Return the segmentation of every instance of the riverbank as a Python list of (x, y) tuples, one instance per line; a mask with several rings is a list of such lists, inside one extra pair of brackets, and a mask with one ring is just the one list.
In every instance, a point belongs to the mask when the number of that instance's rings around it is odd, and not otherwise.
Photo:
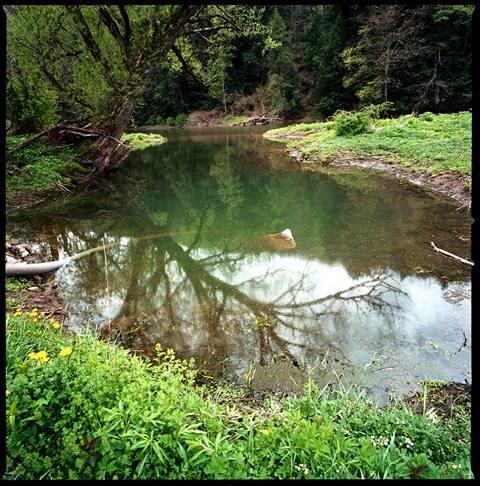
[(392, 119), (372, 119), (366, 132), (353, 135), (337, 135), (335, 121), (319, 123), (293, 125), (268, 131), (263, 136), (269, 139), (284, 142), (291, 156), (305, 165), (337, 167), (356, 166), (383, 170), (449, 197), (466, 207), (471, 205), (471, 112), (436, 115), (425, 113), (417, 117), (407, 115)]
[(307, 383), (303, 397), (267, 398), (259, 406), (244, 399), (241, 391), (219, 386), (214, 388), (196, 385), (194, 364), (176, 359), (173, 350), (159, 348), (156, 362), (148, 362), (116, 346), (102, 342), (92, 335), (66, 337), (56, 323), (42, 317), (35, 312), (24, 313), (17, 311), (7, 316), (7, 471), (4, 478), (47, 479), (161, 478), (176, 479), (280, 478), (284, 479), (319, 478), (470, 478), (470, 429), (469, 406), (459, 402), (451, 417), (434, 413), (424, 395), (423, 408), (419, 414), (399, 402), (379, 410), (361, 393), (317, 388), (312, 382)]
[[(80, 163), (82, 151), (86, 145), (73, 146), (69, 145), (55, 145), (46, 138), (42, 137), (30, 145), (7, 156), (6, 167), (6, 212), (9, 213), (19, 209), (37, 205), (45, 201), (53, 199), (71, 192), (74, 181), (86, 176), (89, 172), (87, 168)], [(7, 153), (29, 138), (28, 136), (7, 136), (6, 141), (6, 147)]]
[[(72, 145), (54, 144), (46, 137), (41, 137), (30, 145), (7, 156), (6, 173), (6, 212), (9, 213), (55, 199), (63, 195), (67, 195), (75, 191), (76, 187), (87, 181), (91, 172), (88, 165), (82, 164), (83, 154), (89, 146), (88, 142)], [(133, 150), (142, 150), (151, 146), (165, 143), (167, 139), (161, 135), (137, 132), (123, 134), (122, 140), (129, 143)], [(28, 136), (7, 136), (6, 141), (6, 147), (7, 153), (28, 139)]]
[(259, 125), (267, 125), (280, 119), (277, 118), (271, 118), (262, 113), (254, 111), (248, 114), (237, 115), (229, 114), (219, 110), (212, 110), (208, 111), (196, 111), (189, 114), (188, 118), (183, 126), (186, 128), (225, 127)]

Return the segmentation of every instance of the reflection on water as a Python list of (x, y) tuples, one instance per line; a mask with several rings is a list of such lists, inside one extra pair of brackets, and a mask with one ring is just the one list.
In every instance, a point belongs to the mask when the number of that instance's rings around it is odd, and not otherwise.
[[(465, 380), (470, 378), (470, 272), (458, 263), (433, 252), (429, 242), (468, 258), (469, 246), (462, 238), (470, 234), (469, 220), (453, 206), (391, 178), (360, 170), (332, 173), (302, 172), (274, 145), (248, 130), (236, 130), (228, 133), (179, 136), (162, 146), (133, 153), (125, 170), (85, 196), (72, 198), (43, 209), (50, 217), (41, 217), (41, 211), (29, 212), (8, 223), (38, 236), (47, 255), (68, 255), (109, 242), (119, 244), (71, 263), (57, 273), (59, 286), (70, 313), (69, 325), (80, 330), (88, 320), (105, 337), (152, 356), (156, 342), (175, 349), (180, 357), (192, 357), (215, 374), (241, 379), (251, 363), (266, 365), (273, 360), (286, 360), (296, 367), (313, 369), (313, 375), (321, 382), (335, 381), (341, 374), (347, 381), (404, 392), (422, 378)], [(297, 244), (293, 250), (276, 251), (264, 244), (261, 235), (279, 232), (290, 227)]]

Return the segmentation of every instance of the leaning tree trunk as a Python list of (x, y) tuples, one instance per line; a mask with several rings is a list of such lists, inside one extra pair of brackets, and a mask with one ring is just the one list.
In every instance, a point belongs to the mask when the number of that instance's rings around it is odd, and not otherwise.
[(135, 98), (123, 100), (116, 106), (120, 105), (118, 109), (114, 109), (112, 114), (104, 125), (103, 129), (106, 136), (100, 136), (87, 152), (86, 157), (93, 162), (98, 172), (103, 173), (113, 169), (118, 168), (129, 154), (131, 149), (129, 145), (122, 143), (120, 139), (130, 123), (137, 99)]
[[(129, 81), (126, 85), (126, 91), (119, 93), (113, 109), (106, 122), (101, 127), (105, 134), (99, 137), (88, 152), (87, 156), (101, 173), (117, 168), (129, 154), (131, 148), (127, 145), (122, 143), (120, 139), (128, 126), (137, 103), (150, 83), (160, 64), (173, 46), (189, 19), (201, 9), (203, 5), (181, 5), (176, 8), (165, 25), (158, 21), (152, 25), (151, 44), (132, 55), (130, 40), (130, 24), (126, 10), (122, 13), (125, 30), (123, 37), (116, 27), (115, 21), (104, 6), (99, 9), (101, 19), (106, 25), (117, 42), (125, 57), (129, 72)], [(101, 62), (101, 56), (98, 48), (86, 24), (79, 8), (68, 8), (78, 23), (83, 40), (93, 56), (97, 61)], [(108, 66), (103, 65), (107, 74), (107, 81), (112, 85), (108, 72)]]

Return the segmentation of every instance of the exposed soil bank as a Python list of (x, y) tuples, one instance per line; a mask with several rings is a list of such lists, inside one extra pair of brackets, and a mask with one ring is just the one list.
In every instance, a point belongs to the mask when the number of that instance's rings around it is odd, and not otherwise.
[[(387, 162), (380, 159), (369, 157), (339, 155), (327, 162), (318, 160), (314, 157), (303, 154), (300, 150), (295, 148), (289, 151), (289, 155), (304, 165), (315, 164), (332, 168), (359, 167), (375, 169), (389, 172), (399, 178), (405, 179), (414, 184), (452, 198), (467, 209), (471, 207), (471, 192), (466, 188), (468, 179), (467, 176), (445, 169), (442, 173), (436, 174), (430, 174), (423, 172), (417, 172), (405, 168), (392, 162)], [(302, 139), (314, 131), (309, 132), (304, 132), (284, 134), (270, 135), (270, 138), (285, 139)]]
[[(30, 312), (36, 309), (39, 314), (43, 313), (46, 318), (52, 318), (62, 325), (67, 315), (64, 304), (59, 296), (55, 274), (48, 274), (43, 276), (36, 276), (18, 279), (14, 278), (8, 278), (6, 282), (6, 292), (5, 296), (7, 312), (18, 309), (25, 313)], [(11, 263), (32, 263), (40, 261), (40, 256), (28, 245), (19, 243), (18, 240), (13, 239), (6, 243), (6, 254), (5, 261)]]

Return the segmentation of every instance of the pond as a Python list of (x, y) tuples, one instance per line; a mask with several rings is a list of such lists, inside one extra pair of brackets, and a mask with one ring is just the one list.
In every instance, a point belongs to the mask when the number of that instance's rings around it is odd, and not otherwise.
[[(89, 325), (103, 336), (140, 354), (155, 356), (155, 344), (173, 348), (179, 358), (193, 358), (205, 374), (248, 385), (255, 390), (299, 390), (308, 373), (321, 384), (332, 383), (357, 384), (374, 392), (381, 402), (390, 393), (407, 393), (422, 379), (471, 380), (470, 268), (433, 251), (429, 242), (463, 257), (470, 258), (470, 219), (458, 206), (389, 175), (364, 169), (304, 170), (286, 154), (283, 145), (262, 139), (264, 129), (241, 128), (164, 130), (168, 143), (132, 153), (123, 170), (81, 195), (73, 195), (47, 205), (9, 217), (7, 229), (36, 244), (46, 259), (66, 256), (107, 243), (109, 247), (68, 264), (57, 272), (58, 287), (70, 314), (66, 325), (79, 332)], [(289, 228), (296, 244), (277, 234)]]

